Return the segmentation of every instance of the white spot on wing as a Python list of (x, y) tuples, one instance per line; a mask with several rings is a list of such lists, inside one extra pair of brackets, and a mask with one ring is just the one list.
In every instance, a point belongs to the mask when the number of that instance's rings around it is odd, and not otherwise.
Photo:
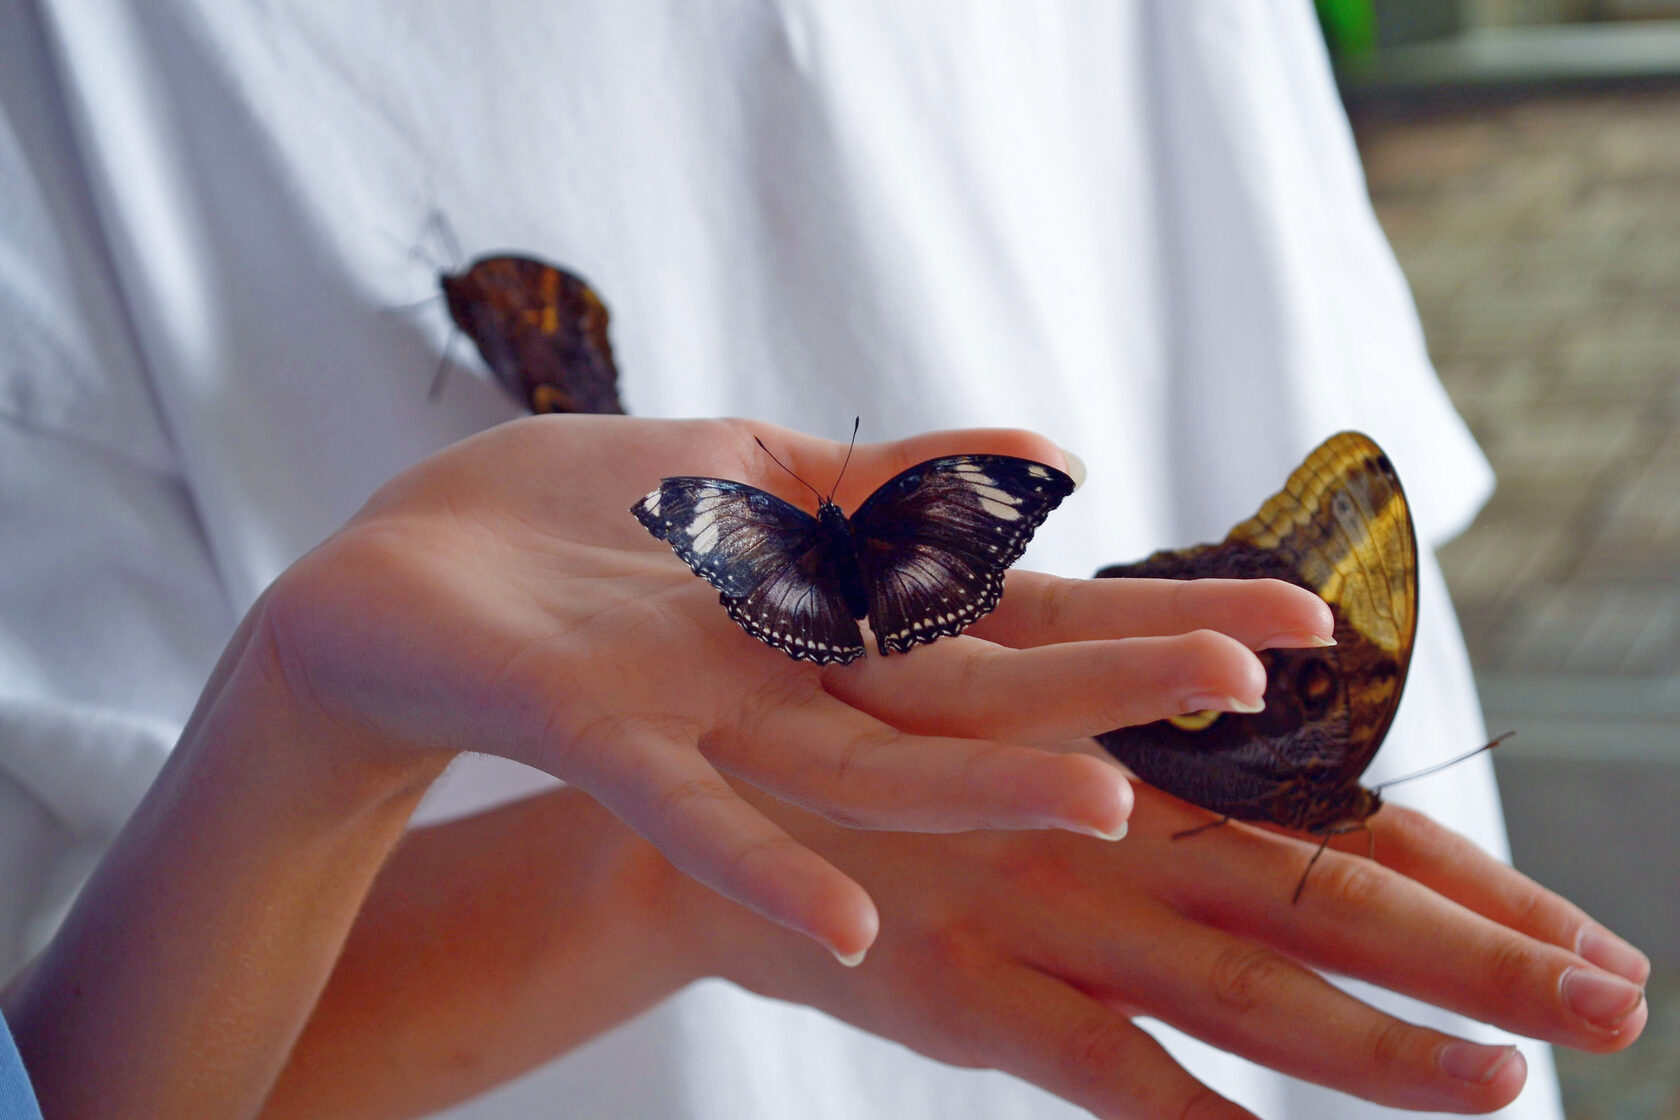
[(718, 543), (719, 531), (714, 514), (705, 514), (695, 517), (686, 530), (691, 536), (690, 548), (695, 552), (702, 555), (708, 554)]
[(1005, 521), (1018, 520), (1021, 516), (1020, 512), (1012, 506), (983, 495), (980, 499), (982, 508), (994, 518)]

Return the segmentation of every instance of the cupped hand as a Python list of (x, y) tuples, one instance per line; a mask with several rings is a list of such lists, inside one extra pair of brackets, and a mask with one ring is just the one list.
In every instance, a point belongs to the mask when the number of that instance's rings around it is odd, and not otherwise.
[(948, 1063), (1007, 1070), (1104, 1117), (1247, 1117), (1251, 1115), (1190, 1076), (1134, 1019), (1151, 1017), (1265, 1066), (1394, 1107), (1462, 1112), (1490, 1112), (1515, 1098), (1527, 1067), (1514, 1047), (1477, 1044), (1402, 1021), (1334, 987), (1313, 970), (1360, 978), (1521, 1034), (1591, 1051), (1619, 1050), (1639, 1035), (1647, 1016), (1641, 989), (1650, 967), (1644, 957), (1569, 904), (1415, 811), (1389, 805), (1371, 820), (1378, 862), (1334, 850), (1325, 853), (1298, 905), (1290, 899), (1314, 846), (1301, 839), (1236, 823), (1175, 841), (1174, 834), (1209, 819), (1206, 813), (1139, 783), (1130, 836), (1116, 845), (1055, 833), (918, 836), (846, 832), (772, 806), (794, 834), (868, 886), (883, 908), (882, 936), (860, 969), (847, 973), (786, 934), (750, 935), (751, 916), (734, 907), (735, 925), (715, 915), (686, 927), (712, 929), (711, 968), (763, 994), (810, 1004)]
[[(846, 445), (751, 422), (547, 416), (503, 425), (434, 456), (386, 485), (346, 527), (280, 577), (246, 627), (271, 660), (290, 717), (339, 749), (367, 752), (382, 762), (470, 749), (520, 760), (587, 790), (697, 879), (851, 960), (871, 945), (879, 919), (863, 888), (736, 794), (724, 774), (846, 826), (937, 833), (982, 829), (1057, 829), (1113, 837), (1124, 831), (1132, 797), (1119, 770), (1052, 742), (1189, 710), (1257, 701), (1266, 682), (1251, 648), (1308, 643), (1330, 632), (1329, 611), (1313, 596), (1282, 583), (1078, 581), (1012, 572), (1000, 609), (969, 634), (901, 655), (818, 670), (749, 638), (726, 615), (715, 592), (633, 519), (628, 507), (667, 475), (736, 478), (810, 507), (802, 489), (754, 441), (818, 486), (839, 476)], [(968, 452), (1011, 454), (1065, 466), (1065, 456), (1042, 438), (1015, 431), (968, 431), (857, 447), (836, 499), (847, 509), (904, 467), (938, 455)]]

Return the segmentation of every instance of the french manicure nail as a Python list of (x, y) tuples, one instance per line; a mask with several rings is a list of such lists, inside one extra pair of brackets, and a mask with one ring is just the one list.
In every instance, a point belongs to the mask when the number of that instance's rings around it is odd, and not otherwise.
[(1085, 482), (1087, 475), (1087, 469), (1082, 459), (1063, 447), (1062, 452), (1066, 460), (1067, 467), (1066, 472), (1073, 480), (1075, 490), (1079, 489)]
[(1476, 1044), (1461, 1041), (1444, 1044), (1437, 1053), (1438, 1068), (1451, 1077), (1478, 1084), (1488, 1084), (1513, 1057), (1522, 1060), (1514, 1045), (1497, 1046)]
[(1264, 710), (1265, 706), (1263, 698), (1258, 702), (1250, 703), (1231, 696), (1224, 696), (1213, 694), (1194, 694), (1183, 699), (1182, 708), (1185, 713), (1209, 710), (1226, 711), (1244, 714), (1253, 714)]
[(1606, 1030), (1613, 1030), (1640, 1005), (1644, 997), (1643, 988), (1623, 978), (1594, 970), (1572, 968), (1565, 971), (1560, 982), (1562, 993), (1570, 1009), (1582, 1018)]
[(867, 953), (867, 948), (850, 955), (846, 955), (831, 947), (831, 951), (838, 961), (847, 968), (857, 968), (864, 960)]
[(1589, 924), (1583, 926), (1577, 937), (1575, 952), (1590, 962), (1636, 984), (1642, 984), (1649, 978), (1651, 967), (1649, 958), (1638, 949), (1600, 927)]
[(1261, 649), (1286, 648), (1292, 649), (1333, 647), (1337, 644), (1333, 637), (1326, 638), (1314, 633), (1306, 632), (1284, 632), (1270, 636), (1256, 648)]
[(1116, 829), (1109, 831), (1104, 831), (1094, 826), (1076, 822), (1064, 822), (1060, 826), (1069, 831), (1073, 831), (1092, 836), (1108, 841), (1117, 841), (1124, 838), (1127, 834), (1129, 829), (1129, 822), (1122, 822)]

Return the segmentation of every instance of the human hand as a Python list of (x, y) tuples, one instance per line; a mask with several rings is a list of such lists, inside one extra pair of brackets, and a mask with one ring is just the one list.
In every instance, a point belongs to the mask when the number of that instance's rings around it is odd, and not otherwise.
[[(1276, 581), (1212, 581), (1189, 590), (1171, 581), (1076, 581), (1012, 572), (1000, 609), (966, 635), (900, 656), (820, 669), (788, 658), (740, 632), (710, 589), (627, 512), (664, 475), (732, 477), (800, 501), (799, 489), (754, 443), (755, 436), (802, 477), (822, 481), (838, 476), (846, 446), (747, 422), (550, 416), (503, 425), (431, 458), (387, 484), (347, 526), (281, 576), (258, 607), (250, 641), (273, 660), (289, 725), (316, 727), (315, 739), (388, 763), (470, 749), (524, 761), (591, 792), (689, 874), (776, 921), (806, 933), (846, 960), (860, 955), (874, 939), (878, 917), (864, 889), (736, 795), (723, 773), (846, 826), (931, 832), (1053, 828), (1111, 836), (1124, 829), (1131, 797), (1120, 771), (1086, 755), (1031, 746), (1196, 709), (1257, 701), (1265, 676), (1250, 648), (1307, 642), (1330, 631), (1329, 611), (1312, 595)], [(1065, 463), (1059, 450), (1027, 432), (949, 432), (857, 449), (837, 497), (847, 509), (900, 469), (936, 455), (980, 451)]]
[(683, 928), (708, 930), (705, 966), (765, 995), (806, 1003), (951, 1064), (1004, 1069), (1105, 1117), (1247, 1117), (1251, 1115), (1192, 1078), (1132, 1019), (1151, 1017), (1268, 1067), (1395, 1107), (1484, 1113), (1510, 1103), (1522, 1086), (1527, 1068), (1513, 1048), (1476, 1045), (1390, 1016), (1335, 988), (1310, 969), (1359, 978), (1527, 1036), (1590, 1051), (1618, 1050), (1637, 1038), (1647, 1017), (1641, 991), (1649, 963), (1573, 906), (1416, 812), (1390, 804), (1371, 820), (1377, 860), (1329, 850), (1298, 905), (1289, 901), (1313, 846), (1301, 839), (1237, 823), (1178, 841), (1172, 834), (1208, 820), (1205, 813), (1140, 783), (1129, 838), (1113, 846), (1053, 833), (916, 836), (849, 832), (770, 806), (797, 836), (869, 887), (883, 909), (881, 938), (857, 972), (843, 972), (798, 940), (766, 928), (737, 907), (687, 896), (706, 913)]

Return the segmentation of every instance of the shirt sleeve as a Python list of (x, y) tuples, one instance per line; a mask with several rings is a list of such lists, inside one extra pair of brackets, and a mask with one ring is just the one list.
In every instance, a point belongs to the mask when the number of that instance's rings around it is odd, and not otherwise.
[(42, 1120), (42, 1116), (28, 1077), (4, 1017), (0, 1014), (0, 1120)]

